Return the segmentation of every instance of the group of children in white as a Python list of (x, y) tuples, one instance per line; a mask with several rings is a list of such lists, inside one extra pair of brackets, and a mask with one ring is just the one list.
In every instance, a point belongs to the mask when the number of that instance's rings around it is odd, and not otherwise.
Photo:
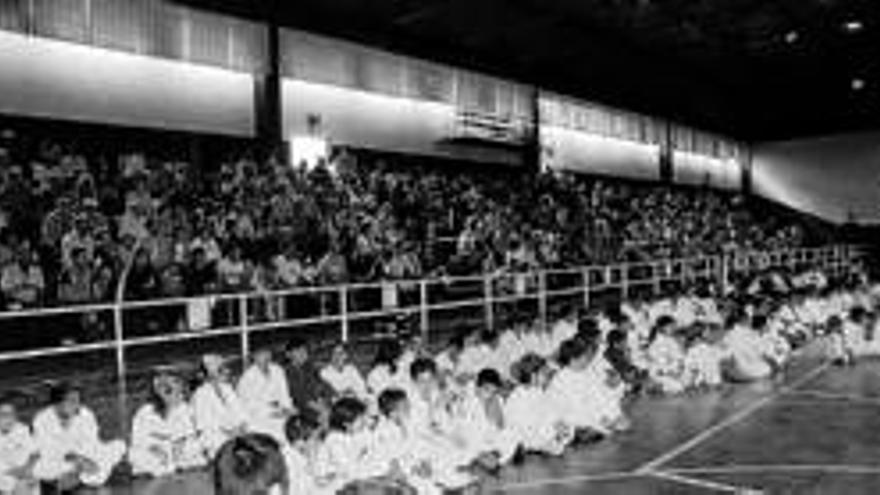
[(538, 322), (520, 318), (503, 331), (468, 332), (456, 337), (436, 356), (429, 355), (420, 337), (382, 342), (366, 377), (349, 360), (344, 344), (336, 345), (328, 364), (316, 372), (332, 390), (331, 399), (295, 404), (286, 368), (274, 362), (270, 349), (258, 349), (236, 383), (224, 358), (211, 354), (202, 358), (203, 381), (189, 397), (185, 381), (172, 371), (159, 371), (152, 381), (152, 397), (134, 416), (130, 443), (101, 441), (97, 421), (76, 387), (63, 384), (52, 389), (49, 405), (34, 417), (32, 428), (20, 422), (12, 400), (0, 400), (0, 493), (32, 493), (43, 481), (62, 486), (103, 485), (116, 465), (126, 457), (136, 475), (158, 476), (207, 466), (224, 445), (246, 434), (259, 433), (281, 444), (287, 468), (285, 495), (330, 495), (352, 484), (377, 483), (419, 493), (431, 494), (473, 486), (482, 471), (492, 473), (506, 464), (520, 462), (526, 455), (562, 455), (574, 445), (583, 445), (625, 432), (631, 425), (624, 411), (627, 398), (640, 393), (676, 394), (730, 383), (765, 379), (783, 368), (795, 348), (813, 340), (825, 343), (830, 358), (846, 364), (863, 355), (880, 354), (880, 338), (873, 312), (879, 295), (863, 286), (859, 288), (814, 290), (775, 298), (773, 303), (726, 305), (720, 300), (688, 294), (653, 301), (625, 302), (618, 310), (581, 317), (571, 314), (545, 328)]

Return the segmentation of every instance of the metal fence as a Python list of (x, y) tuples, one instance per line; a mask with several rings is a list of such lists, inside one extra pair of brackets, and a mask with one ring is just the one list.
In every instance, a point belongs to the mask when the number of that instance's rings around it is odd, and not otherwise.
[[(749, 253), (528, 272), (298, 288), (288, 290), (82, 306), (0, 314), (0, 326), (8, 342), (20, 342), (17, 348), (0, 350), (0, 383), (36, 400), (45, 381), (74, 376), (86, 389), (87, 398), (99, 412), (103, 425), (116, 433), (127, 433), (130, 411), (147, 394), (149, 371), (157, 365), (175, 365), (192, 370), (203, 352), (217, 352), (239, 356), (243, 363), (253, 348), (270, 346), (276, 348), (295, 335), (325, 341), (340, 341), (367, 346), (393, 331), (402, 322), (435, 342), (461, 328), (502, 328), (510, 315), (530, 316), (545, 324), (571, 309), (600, 306), (605, 301), (653, 297), (679, 288), (698, 287), (723, 289), (747, 277), (771, 269), (801, 270), (820, 267), (832, 276), (849, 275), (858, 265), (860, 251), (850, 245), (818, 248)], [(83, 341), (56, 346), (55, 339), (71, 334), (83, 338), (82, 328), (98, 328)]]

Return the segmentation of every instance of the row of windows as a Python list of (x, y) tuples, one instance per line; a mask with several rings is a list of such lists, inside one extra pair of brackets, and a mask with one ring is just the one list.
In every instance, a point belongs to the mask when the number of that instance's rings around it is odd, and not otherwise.
[[(0, 29), (142, 54), (217, 66), (238, 71), (260, 73), (266, 66), (266, 30), (261, 24), (176, 5), (169, 0), (0, 0)], [(488, 114), (506, 119), (529, 120), (532, 112), (530, 88), (500, 79), (299, 31), (284, 30), (281, 37), (282, 73), (287, 77), (390, 95), (451, 104), (464, 111)], [(554, 96), (542, 97), (540, 113), (543, 123), (630, 141), (658, 144), (665, 141), (668, 123), (662, 120), (605, 106)], [(713, 157), (732, 158), (740, 153), (740, 145), (722, 137), (680, 126), (672, 126), (672, 141), (675, 149)]]
[(265, 29), (257, 23), (176, 5), (166, 0), (0, 0), (0, 29), (134, 53), (216, 66), (238, 71), (257, 72), (263, 70), (265, 57)]

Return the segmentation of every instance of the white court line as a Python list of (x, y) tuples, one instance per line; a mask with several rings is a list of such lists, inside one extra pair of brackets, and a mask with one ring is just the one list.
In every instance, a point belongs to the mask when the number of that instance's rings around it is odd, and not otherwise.
[(789, 391), (784, 394), (786, 397), (799, 398), (805, 398), (824, 399), (858, 403), (880, 405), (880, 397), (876, 397), (862, 396), (854, 394), (840, 394), (821, 391), (801, 390)]
[(701, 444), (722, 431), (744, 420), (769, 404), (788, 391), (794, 390), (811, 380), (823, 372), (829, 367), (830, 363), (826, 362), (815, 368), (791, 384), (768, 396), (753, 403), (719, 423), (706, 429), (689, 440), (649, 461), (634, 471), (638, 474), (650, 474), (659, 467)]
[(493, 488), (491, 492), (505, 492), (531, 489), (557, 485), (567, 485), (577, 483), (622, 480), (641, 477), (641, 476), (629, 471), (625, 472), (615, 472), (583, 475), (559, 478), (550, 478), (531, 481), (508, 484)]
[(728, 465), (664, 469), (665, 473), (684, 474), (735, 474), (739, 473), (750, 474), (773, 473), (810, 472), (817, 472), (835, 474), (880, 474), (880, 466), (833, 465), (819, 464), (795, 464), (791, 465)]
[(738, 486), (706, 480), (698, 479), (682, 476), (668, 472), (656, 471), (647, 475), (647, 476), (686, 485), (698, 487), (720, 492), (739, 494), (743, 495), (748, 494), (759, 494), (763, 493), (761, 490), (743, 486)]

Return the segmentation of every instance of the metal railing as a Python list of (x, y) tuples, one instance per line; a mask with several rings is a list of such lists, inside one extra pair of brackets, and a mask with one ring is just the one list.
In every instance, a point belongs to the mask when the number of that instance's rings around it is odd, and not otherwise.
[[(857, 266), (861, 251), (851, 245), (766, 252), (747, 252), (725, 255), (511, 273), (296, 288), (282, 290), (143, 301), (0, 313), (0, 326), (8, 336), (18, 332), (37, 342), (36, 346), (0, 351), (0, 365), (15, 368), (14, 364), (47, 358), (54, 363), (68, 358), (80, 363), (80, 356), (101, 355), (94, 379), (105, 387), (108, 379), (115, 379), (115, 392), (119, 401), (119, 423), (126, 424), (130, 391), (137, 388), (128, 382), (139, 378), (132, 370), (180, 361), (194, 363), (197, 355), (210, 350), (233, 353), (245, 360), (255, 346), (278, 345), (296, 332), (310, 332), (331, 341), (364, 342), (377, 337), (390, 318), (403, 317), (428, 338), (455, 330), (466, 324), (496, 328), (503, 326), (505, 315), (528, 313), (547, 326), (555, 311), (594, 306), (604, 298), (653, 297), (668, 289), (702, 285), (724, 290), (738, 278), (772, 269), (800, 270), (818, 268), (835, 277), (850, 274)], [(103, 324), (104, 331), (94, 341), (64, 346), (43, 344), (40, 333), (62, 330), (86, 318)], [(42, 378), (51, 367), (23, 368), (24, 372), (4, 370), (5, 379), (19, 384), (34, 376)], [(59, 375), (64, 377), (69, 370), (57, 365)]]

